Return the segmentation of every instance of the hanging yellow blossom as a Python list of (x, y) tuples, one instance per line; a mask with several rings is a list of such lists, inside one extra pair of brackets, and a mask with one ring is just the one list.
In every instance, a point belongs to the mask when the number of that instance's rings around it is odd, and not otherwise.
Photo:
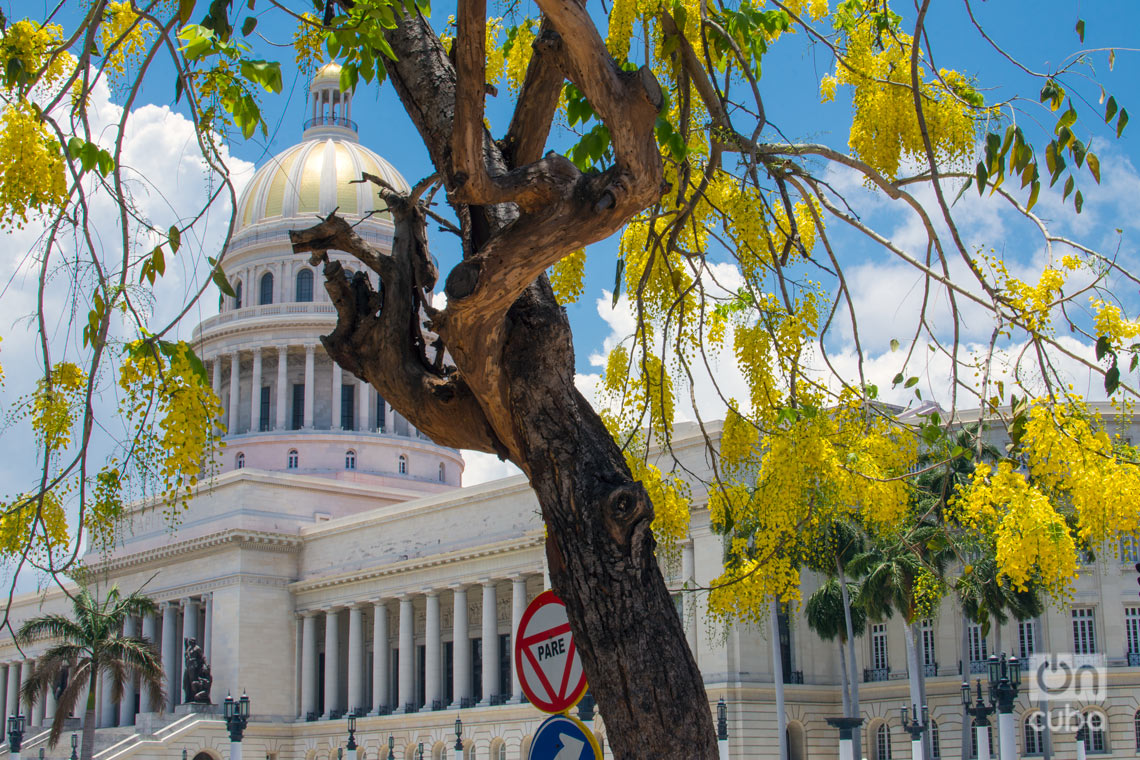
[(147, 51), (150, 39), (154, 33), (154, 27), (148, 22), (142, 20), (132, 7), (130, 0), (120, 2), (111, 2), (107, 5), (104, 20), (99, 29), (100, 46), (106, 57), (106, 66), (120, 77), (125, 75), (130, 67), (142, 59)]
[(571, 252), (551, 268), (549, 274), (549, 281), (559, 303), (565, 305), (577, 302), (584, 289), (584, 281), (586, 257), (585, 248)]
[(13, 227), (22, 228), (32, 213), (46, 213), (63, 206), (67, 200), (67, 185), (64, 160), (58, 141), (51, 136), (33, 104), (26, 100), (18, 100), (4, 108), (0, 121), (0, 230)]
[(305, 76), (313, 76), (325, 57), (324, 42), (326, 33), (319, 19), (311, 13), (303, 13), (298, 23), (297, 29), (294, 31), (292, 43), (294, 50), (295, 59), (301, 72)]

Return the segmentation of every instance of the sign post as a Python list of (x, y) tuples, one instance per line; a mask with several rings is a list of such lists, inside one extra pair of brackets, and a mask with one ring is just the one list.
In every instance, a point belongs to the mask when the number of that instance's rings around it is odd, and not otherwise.
[(528, 760), (600, 760), (602, 755), (592, 732), (581, 722), (570, 716), (558, 714), (551, 716), (541, 724), (532, 741)]

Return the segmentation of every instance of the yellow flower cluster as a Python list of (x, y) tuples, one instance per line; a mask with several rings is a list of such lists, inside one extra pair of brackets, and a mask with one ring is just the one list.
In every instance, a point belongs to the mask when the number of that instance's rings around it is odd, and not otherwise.
[(927, 568), (924, 567), (915, 580), (913, 591), (916, 617), (922, 618), (936, 616), (941, 601), (947, 591), (946, 583)]
[(8, 504), (0, 504), (0, 556), (10, 558), (20, 556), (27, 547), (28, 558), (46, 565), (46, 560), (54, 547), (66, 548), (69, 537), (66, 517), (60, 494), (54, 491), (43, 493), (41, 500), (36, 494), (23, 494)]
[(195, 486), (214, 464), (214, 456), (221, 444), (216, 434), (223, 408), (202, 373), (195, 370), (190, 345), (180, 342), (170, 353), (156, 351), (141, 342), (128, 345), (126, 357), (120, 370), (119, 384), (125, 395), (119, 411), (132, 423), (139, 450), (154, 460), (147, 463), (153, 470), (159, 495), (173, 514), (181, 511)]
[(155, 31), (153, 25), (140, 19), (129, 0), (120, 2), (111, 2), (107, 5), (103, 22), (99, 28), (99, 36), (100, 46), (105, 55), (106, 67), (120, 77), (126, 75), (128, 68), (139, 61), (145, 56), (149, 43)]
[(38, 381), (32, 396), (32, 411), (31, 422), (38, 444), (53, 453), (66, 449), (71, 444), (73, 428), (80, 411), (84, 406), (87, 375), (76, 365), (69, 362), (60, 362), (53, 366), (50, 386), (45, 378)]
[(29, 214), (46, 213), (65, 206), (68, 195), (64, 160), (58, 141), (49, 134), (45, 125), (30, 101), (19, 99), (5, 107), (0, 118), (0, 230), (13, 227), (20, 228), (28, 222)]
[(565, 305), (577, 302), (584, 289), (584, 274), (586, 259), (586, 252), (584, 248), (571, 252), (551, 268), (548, 275), (551, 286), (559, 303)]
[(527, 19), (516, 27), (510, 47), (506, 54), (505, 65), (507, 83), (511, 92), (519, 93), (525, 80), (525, 75), (533, 53), (533, 43), (536, 38), (535, 29), (537, 22)]
[(326, 34), (320, 19), (311, 13), (304, 13), (299, 20), (297, 28), (293, 34), (292, 43), (294, 50), (295, 59), (301, 73), (308, 77), (312, 76), (325, 58), (325, 51), (324, 42)]
[[(897, 176), (903, 156), (925, 160), (925, 149), (918, 123), (911, 88), (911, 38), (904, 34), (881, 34), (867, 15), (849, 33), (842, 61), (837, 62), (834, 81), (821, 82), (821, 95), (825, 101), (833, 96), (836, 83), (853, 86), (853, 115), (849, 144), (854, 154), (891, 180)], [(923, 111), (936, 161), (964, 165), (973, 154), (978, 127), (974, 109), (957, 98), (952, 82), (965, 82), (956, 72), (941, 72), (949, 87), (937, 79), (927, 80), (926, 71), (920, 67), (919, 74)]]
[(493, 85), (499, 83), (503, 79), (506, 69), (506, 59), (502, 45), (498, 39), (503, 30), (502, 17), (488, 17), (486, 21), (485, 36), (485, 42), (486, 56), (485, 67), (486, 82)]
[(55, 23), (42, 25), (26, 18), (9, 25), (0, 38), (0, 61), (9, 66), (8, 61), (18, 60), (24, 71), (30, 74), (38, 72), (46, 66), (38, 81), (37, 88), (44, 92), (50, 91), (66, 77), (70, 65), (74, 60), (70, 55), (64, 54), (50, 58), (53, 52), (62, 41), (63, 28)]
[(1094, 322), (1097, 336), (1106, 336), (1112, 345), (1117, 346), (1140, 335), (1140, 325), (1137, 321), (1126, 319), (1117, 305), (1108, 303), (1098, 298), (1093, 297), (1089, 300), (1094, 313)]

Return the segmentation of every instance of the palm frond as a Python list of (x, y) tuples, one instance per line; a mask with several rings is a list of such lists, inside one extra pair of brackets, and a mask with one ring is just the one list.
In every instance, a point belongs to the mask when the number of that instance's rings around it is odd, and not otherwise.
[(51, 614), (24, 621), (16, 635), (17, 641), (22, 644), (26, 644), (41, 636), (48, 638), (76, 643), (81, 643), (85, 638), (85, 632), (81, 625), (63, 615), (55, 614)]

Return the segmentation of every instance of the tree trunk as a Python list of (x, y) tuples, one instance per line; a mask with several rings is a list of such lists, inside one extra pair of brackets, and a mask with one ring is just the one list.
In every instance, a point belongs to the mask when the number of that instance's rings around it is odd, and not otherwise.
[[(915, 628), (914, 623), (908, 622), (904, 624), (904, 637), (907, 660), (908, 679), (910, 702), (920, 710), (922, 701), (920, 680), (921, 676), (921, 667), (918, 656), (916, 643)], [(916, 717), (921, 720), (921, 713)]]
[(852, 714), (849, 678), (847, 669), (845, 649), (846, 645), (845, 640), (840, 639), (838, 649), (840, 662), (841, 676), (841, 691), (843, 711), (843, 715), (850, 718)]
[[(843, 607), (847, 634), (846, 642), (848, 649), (848, 667), (850, 671), (851, 701), (851, 711), (848, 717), (861, 717), (861, 712), (859, 696), (859, 685), (854, 632), (851, 609), (851, 603), (842, 564), (837, 557), (836, 563)], [(861, 730), (852, 731), (853, 743), (853, 751), (855, 758), (861, 758), (861, 742), (862, 734)]]
[(779, 629), (779, 603), (773, 599), (769, 604), (769, 612), (772, 644), (773, 666), (773, 676), (775, 695), (775, 710), (777, 722), (777, 744), (779, 760), (788, 760), (785, 700), (784, 695), (785, 679)]
[(96, 723), (97, 670), (93, 667), (89, 680), (89, 684), (83, 723), (83, 728), (81, 746), (81, 760), (94, 760), (94, 746)]
[[(458, 32), (450, 58), (424, 17), (397, 9), (397, 26), (384, 32), (398, 60), (384, 59), (389, 79), (424, 141), (459, 222), (464, 258), (446, 278), (447, 308), (433, 309), (424, 296), (438, 277), (426, 244), (426, 212), (415, 197), (380, 189), (397, 225), (391, 253), (376, 251), (335, 214), (309, 230), (291, 233), (294, 249), (325, 261), (326, 287), (339, 313), (336, 330), (322, 339), (329, 355), (345, 369), (367, 380), (413, 425), (440, 445), (494, 452), (516, 463), (530, 478), (547, 530), (547, 555), (552, 587), (566, 605), (574, 640), (617, 758), (714, 759), (717, 748), (709, 699), (656, 560), (652, 504), (601, 420), (574, 385), (575, 367), (569, 323), (543, 272), (571, 251), (614, 234), (634, 215), (661, 198), (663, 169), (652, 129), (663, 98), (651, 71), (624, 72), (613, 60), (583, 4), (573, 0), (539, 0), (545, 31), (536, 45), (507, 138), (496, 143), (483, 126), (485, 2), (470, 0), (459, 5)], [(602, 172), (582, 174), (564, 157), (542, 155), (564, 79), (574, 81), (610, 130), (614, 164)], [(326, 257), (329, 249), (351, 253), (380, 275), (382, 293), (361, 276), (348, 281), (341, 266)], [(431, 356), (421, 327), (425, 313), (439, 340)], [(455, 366), (442, 366), (445, 353)]]

